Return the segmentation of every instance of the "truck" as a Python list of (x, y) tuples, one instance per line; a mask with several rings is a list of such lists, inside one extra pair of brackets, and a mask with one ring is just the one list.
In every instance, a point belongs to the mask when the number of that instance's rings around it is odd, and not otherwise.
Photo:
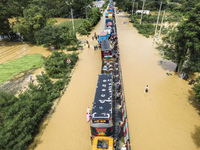
[(110, 8), (106, 10), (110, 13), (108, 14), (112, 14), (113, 10), (114, 9)]
[(102, 61), (102, 69), (101, 73), (113, 73), (114, 75), (114, 58), (112, 57), (107, 56), (103, 58)]
[(102, 60), (105, 56), (109, 57), (107, 56), (112, 57), (112, 50), (110, 46), (110, 44), (108, 40), (102, 40), (101, 43), (101, 50)]
[(113, 16), (114, 15), (110, 14), (109, 13), (108, 18), (111, 18), (111, 22), (113, 20)]
[(92, 150), (113, 150), (114, 139), (111, 137), (97, 136), (93, 138), (93, 143)]
[(105, 12), (105, 18), (108, 18), (109, 13), (107, 12)]
[(105, 22), (107, 26), (108, 21), (109, 22), (112, 22), (111, 18), (106, 18), (106, 22)]
[(112, 31), (111, 27), (106, 27), (103, 29), (105, 30), (103, 31), (108, 33), (108, 37), (110, 37), (112, 33)]
[(112, 27), (112, 22), (108, 22), (107, 25), (107, 27)]
[(99, 36), (98, 43), (101, 43), (102, 40), (107, 40), (108, 38), (108, 32), (101, 32)]

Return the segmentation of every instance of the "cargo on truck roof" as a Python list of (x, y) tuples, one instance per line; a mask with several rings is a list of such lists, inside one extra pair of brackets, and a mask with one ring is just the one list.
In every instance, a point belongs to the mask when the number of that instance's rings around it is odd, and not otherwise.
[(111, 50), (111, 48), (108, 40), (102, 40), (101, 43), (101, 49), (102, 51)]

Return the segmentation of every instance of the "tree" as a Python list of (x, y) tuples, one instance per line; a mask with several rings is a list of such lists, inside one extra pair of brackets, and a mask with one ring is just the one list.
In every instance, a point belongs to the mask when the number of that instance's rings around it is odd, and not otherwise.
[(93, 9), (89, 12), (88, 16), (89, 20), (92, 24), (92, 26), (96, 25), (99, 21), (102, 14), (101, 13), (99, 9), (100, 8), (91, 8)]
[(0, 2), (0, 11), (1, 9), (0, 13), (0, 17), (1, 15), (0, 20), (0, 36), (1, 34), (5, 34), (7, 35), (10, 29), (8, 18), (11, 16), (7, 6), (8, 6), (8, 2), (7, 0), (3, 0), (1, 1)]
[[(74, 66), (78, 59), (78, 53), (74, 53), (70, 54), (67, 55), (61, 52), (54, 51), (51, 56), (47, 57), (45, 61), (45, 68), (50, 77), (55, 78), (62, 78), (67, 75)], [(71, 61), (71, 63), (67, 63), (66, 60), (69, 58)]]
[(195, 93), (195, 98), (197, 102), (200, 102), (200, 75), (196, 80), (197, 83), (194, 85), (193, 89)]
[(76, 36), (74, 32), (70, 30), (69, 29), (67, 26), (53, 26), (49, 25), (38, 31), (35, 34), (36, 41), (38, 45), (44, 44), (44, 46), (49, 47), (49, 46), (53, 46), (57, 49), (65, 49), (67, 44), (68, 45), (73, 44), (77, 42), (77, 40)]
[(200, 19), (200, 14), (198, 13), (200, 10), (200, 4), (199, 4), (197, 5), (196, 5), (195, 9), (189, 12), (189, 14), (190, 14), (188, 19), (181, 22), (175, 29), (170, 32), (169, 32), (167, 36), (163, 38), (163, 43), (158, 46), (158, 49), (165, 54), (164, 57), (166, 59), (171, 60), (177, 64), (177, 66), (175, 70), (176, 72), (180, 71), (184, 71), (186, 73), (191, 74), (195, 72), (200, 71), (200, 23), (199, 25)]
[(13, 29), (14, 31), (22, 34), (31, 42), (35, 42), (34, 33), (35, 32), (45, 27), (47, 21), (49, 17), (48, 10), (45, 6), (40, 6), (31, 4), (28, 8), (24, 10), (24, 18), (19, 18), (17, 24), (14, 25)]

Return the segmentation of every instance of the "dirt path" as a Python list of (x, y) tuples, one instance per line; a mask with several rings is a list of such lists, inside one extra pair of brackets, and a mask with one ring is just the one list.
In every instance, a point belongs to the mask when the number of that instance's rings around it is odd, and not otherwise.
[[(132, 27), (132, 24), (127, 25), (123, 24), (124, 21), (128, 21), (126, 14), (121, 13), (116, 16), (119, 41), (120, 53), (125, 94), (129, 125), (130, 138), (132, 149), (137, 150), (196, 150), (200, 149), (200, 118), (198, 114), (198, 110), (189, 103), (188, 99), (192, 97), (190, 91), (192, 86), (189, 86), (187, 81), (183, 80), (173, 73), (175, 66), (172, 62), (164, 61), (161, 65), (160, 61), (161, 59), (157, 51), (153, 45), (152, 47), (152, 38), (148, 39), (137, 33), (136, 29)], [(145, 94), (144, 91), (146, 85), (149, 85), (149, 92)], [(167, 71), (168, 72), (172, 73), (172, 76), (166, 76)]]
[[(61, 99), (61, 100), (47, 127), (44, 130), (44, 132), (40, 139), (36, 148), (36, 150), (72, 150), (70, 149), (77, 150), (87, 150), (91, 149), (90, 135), (91, 135), (89, 123), (86, 122), (86, 111), (88, 106), (92, 109), (92, 101), (93, 103), (95, 93), (98, 76), (100, 74), (101, 66), (101, 57), (100, 50), (94, 51), (93, 46), (97, 44), (96, 40), (92, 41), (91, 36), (88, 38), (84, 36), (78, 38), (84, 40), (88, 40), (92, 47), (88, 48), (84, 47), (84, 50), (79, 54), (80, 59), (77, 65), (73, 74), (67, 90)], [(103, 31), (105, 22), (104, 17), (102, 19), (92, 32), (92, 36), (95, 32), (98, 34)]]

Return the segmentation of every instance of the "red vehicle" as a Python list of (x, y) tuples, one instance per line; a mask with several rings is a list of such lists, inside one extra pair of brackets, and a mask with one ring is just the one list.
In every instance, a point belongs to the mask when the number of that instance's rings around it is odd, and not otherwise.
[(112, 27), (112, 22), (108, 22), (107, 25), (107, 27)]

